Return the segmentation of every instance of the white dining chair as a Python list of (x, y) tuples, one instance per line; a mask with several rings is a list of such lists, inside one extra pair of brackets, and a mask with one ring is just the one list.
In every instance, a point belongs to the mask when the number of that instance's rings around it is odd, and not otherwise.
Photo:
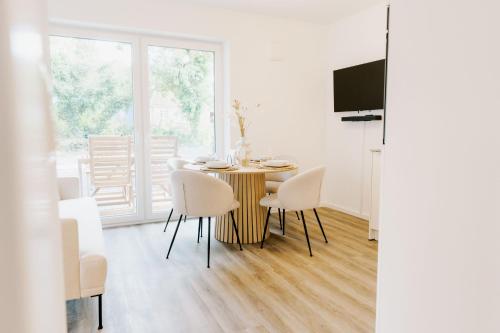
[[(186, 164), (190, 163), (189, 161), (184, 159), (178, 158), (170, 158), (167, 163), (168, 165), (170, 175), (173, 171), (183, 169)], [(173, 213), (173, 206), (170, 211), (169, 215), (164, 228), (165, 233)], [(171, 186), (170, 184), (165, 188), (170, 197), (172, 197), (171, 188), (170, 190)], [(201, 233), (202, 227), (203, 226), (199, 226), (199, 229)], [(202, 224), (201, 220), (199, 224)], [(185, 222), (186, 220), (186, 215), (185, 217)], [(170, 179), (168, 182), (170, 183)]]
[[(278, 172), (266, 173), (265, 178), (265, 187), (266, 193), (270, 194), (277, 193), (279, 186), (284, 182), (290, 178), (298, 174), (298, 169), (282, 172)], [(287, 160), (292, 163), (297, 164), (297, 159), (290, 155), (278, 155), (272, 159)], [(285, 230), (283, 227), (281, 209), (278, 209), (279, 223), (284, 236), (285, 234)], [(296, 213), (297, 219), (301, 220), (300, 219), (297, 211)]]
[(263, 248), (265, 236), (267, 230), (271, 208), (281, 209), (283, 212), (283, 228), (285, 228), (285, 217), (286, 210), (300, 211), (305, 234), (309, 250), (310, 256), (312, 256), (311, 247), (306, 222), (303, 211), (311, 209), (314, 211), (316, 218), (326, 243), (329, 243), (316, 210), (319, 206), (320, 202), (320, 195), (322, 182), (325, 170), (325, 166), (317, 167), (295, 176), (285, 181), (279, 188), (277, 193), (263, 197), (260, 201), (260, 205), (268, 208), (267, 214), (261, 246)]
[[(204, 217), (208, 217), (207, 258), (207, 268), (210, 268), (210, 248), (211, 216), (221, 216), (230, 213), (232, 220), (232, 224), (237, 237), (237, 241), (241, 251), (242, 248), (237, 227), (234, 218), (234, 210), (240, 206), (239, 202), (235, 200), (233, 190), (230, 185), (221, 180), (196, 171), (184, 170), (177, 170), (171, 173), (171, 184), (173, 199), (173, 211), (180, 215), (169, 249), (166, 258), (168, 259), (180, 225), (182, 220), (183, 216), (198, 216), (200, 222)], [(198, 235), (198, 243), (200, 232), (200, 224), (199, 222)]]
[[(266, 193), (277, 193), (278, 188), (283, 182), (292, 177), (298, 173), (298, 169), (282, 172), (266, 173), (265, 177)], [(287, 160), (292, 163), (297, 164), (297, 159), (290, 155), (280, 155), (273, 157), (273, 159), (280, 160)]]

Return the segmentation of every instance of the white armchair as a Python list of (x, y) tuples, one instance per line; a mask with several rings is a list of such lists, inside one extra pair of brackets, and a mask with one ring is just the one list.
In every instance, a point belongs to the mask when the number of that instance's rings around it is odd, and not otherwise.
[(98, 297), (99, 319), (98, 329), (102, 329), (102, 296), (104, 292), (107, 272), (107, 261), (104, 250), (102, 227), (96, 202), (94, 198), (79, 198), (79, 178), (70, 178), (58, 178), (59, 202), (59, 215), (61, 223), (63, 244), (63, 253), (66, 299), (69, 300), (88, 297)]
[[(271, 173), (266, 173), (265, 178), (266, 193), (277, 193), (279, 186), (284, 182), (298, 173), (298, 168), (290, 171)], [(296, 158), (292, 156), (288, 155), (280, 155), (274, 157), (274, 159), (287, 160), (291, 162), (296, 164), (297, 162)]]
[[(189, 161), (184, 159), (178, 158), (170, 158), (168, 161), (169, 172), (171, 173), (172, 171), (179, 170), (183, 169), (185, 165), (189, 163)], [(164, 231), (165, 233), (173, 213), (173, 208), (171, 208), (168, 218), (165, 225), (163, 233)], [(168, 193), (171, 197), (172, 193), (171, 195), (170, 185), (166, 187), (168, 189)], [(184, 216), (184, 221), (186, 221), (186, 216)], [(199, 226), (199, 230), (201, 230), (202, 226)], [(200, 224), (202, 224), (202, 222), (200, 219)]]
[[(270, 194), (277, 193), (278, 190), (281, 184), (292, 177), (298, 174), (298, 169), (294, 169), (294, 170), (282, 172), (266, 173), (265, 178), (265, 187), (266, 193)], [(285, 219), (285, 212), (282, 213), (281, 209), (278, 209), (280, 228), (282, 228), (283, 235), (285, 235), (285, 228), (283, 220)], [(297, 164), (297, 160), (295, 157), (288, 155), (280, 155), (273, 158), (278, 159), (287, 160), (293, 163)], [(301, 220), (300, 219), (297, 210), (296, 212), (297, 219)]]
[(234, 215), (233, 211), (240, 206), (239, 202), (235, 200), (233, 190), (230, 185), (223, 181), (196, 171), (182, 170), (177, 170), (172, 173), (171, 178), (171, 184), (173, 199), (173, 210), (180, 215), (166, 258), (168, 259), (180, 225), (183, 216), (199, 216), (198, 233), (198, 243), (201, 230), (203, 217), (208, 217), (207, 258), (207, 268), (210, 268), (210, 245), (211, 217), (224, 215), (229, 212), (232, 218), (233, 227), (237, 237), (237, 241), (241, 251), (242, 248), (237, 227), (234, 219)]
[[(293, 177), (283, 182), (279, 188), (277, 193), (266, 196), (260, 200), (260, 205), (268, 207), (266, 222), (264, 228), (264, 236), (267, 230), (271, 208), (281, 209), (283, 212), (283, 230), (285, 227), (285, 210), (300, 211), (309, 251), (311, 257), (312, 254), (308, 232), (303, 212), (305, 210), (312, 209), (314, 212), (326, 243), (328, 243), (328, 241), (320, 220), (316, 210), (320, 203), (320, 199), (321, 187), (325, 169), (324, 167), (317, 167)], [(262, 249), (265, 237), (263, 236), (261, 244)]]

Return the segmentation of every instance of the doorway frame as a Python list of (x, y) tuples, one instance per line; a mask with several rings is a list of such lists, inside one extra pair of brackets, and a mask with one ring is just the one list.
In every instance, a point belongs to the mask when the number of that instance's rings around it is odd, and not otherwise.
[(150, 149), (149, 86), (148, 76), (147, 47), (151, 45), (165, 47), (190, 49), (214, 52), (214, 75), (215, 85), (214, 100), (215, 154), (221, 158), (225, 155), (227, 147), (228, 125), (226, 113), (227, 102), (227, 84), (226, 80), (227, 64), (225, 60), (226, 54), (226, 45), (223, 41), (176, 34), (171, 34), (152, 31), (129, 29), (61, 20), (52, 20), (49, 25), (48, 36), (91, 39), (104, 41), (130, 43), (132, 50), (132, 90), (134, 114), (134, 145), (136, 200), (136, 210), (135, 214), (101, 217), (103, 227), (111, 227), (156, 222), (166, 220), (169, 211), (153, 213), (152, 208), (152, 191), (149, 149)]

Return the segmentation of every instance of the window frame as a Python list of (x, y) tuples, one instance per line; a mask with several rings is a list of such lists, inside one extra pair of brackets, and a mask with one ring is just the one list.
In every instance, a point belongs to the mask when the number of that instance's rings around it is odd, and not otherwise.
[(225, 79), (224, 43), (219, 41), (209, 41), (196, 38), (145, 31), (98, 27), (76, 23), (60, 22), (50, 22), (48, 36), (56, 36), (72, 38), (80, 38), (104, 41), (130, 43), (132, 51), (132, 90), (134, 114), (134, 145), (136, 200), (136, 213), (129, 215), (102, 217), (103, 226), (114, 226), (156, 222), (166, 219), (164, 212), (152, 213), (152, 190), (149, 153), (151, 135), (150, 130), (148, 65), (147, 46), (154, 46), (191, 49), (214, 52), (214, 73), (215, 87), (214, 98), (215, 154), (221, 158), (225, 155), (227, 130), (225, 118)]

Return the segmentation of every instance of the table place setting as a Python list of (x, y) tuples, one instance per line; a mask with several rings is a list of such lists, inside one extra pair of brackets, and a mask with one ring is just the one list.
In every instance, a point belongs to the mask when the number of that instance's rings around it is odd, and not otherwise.
[(291, 165), (290, 161), (286, 160), (274, 160), (270, 159), (272, 160), (267, 160), (260, 162), (260, 165), (264, 167), (277, 168), (281, 168), (288, 167)]
[(253, 169), (265, 170), (270, 172), (277, 171), (284, 171), (296, 168), (295, 164), (294, 164), (287, 160), (267, 160), (259, 162), (255, 160), (250, 162), (248, 166), (243, 166), (239, 164), (227, 162), (223, 160), (218, 160), (214, 159), (201, 162), (201, 160), (197, 158), (194, 163), (191, 164), (194, 166), (198, 166), (200, 171), (213, 171), (220, 172), (241, 170), (242, 171), (250, 171)]
[(269, 155), (260, 155), (262, 156), (252, 157), (250, 160), (251, 163), (261, 163), (266, 161), (274, 159)]
[(287, 171), (290, 169), (295, 169), (296, 165), (289, 160), (281, 159), (265, 159), (259, 158), (251, 159), (247, 166), (242, 165), (237, 161), (227, 160), (229, 161), (220, 160), (215, 157), (209, 156), (200, 156), (195, 158), (191, 165), (200, 171), (209, 172), (224, 172), (237, 171), (248, 172), (260, 170), (263, 172), (274, 172)]
[(201, 156), (197, 156), (194, 160), (192, 164), (199, 165), (204, 165), (208, 162), (217, 160), (217, 158), (213, 156), (205, 155)]
[(238, 169), (238, 165), (233, 165), (225, 161), (221, 160), (212, 160), (204, 163), (204, 167), (203, 165), (200, 170), (205, 171), (233, 171)]

